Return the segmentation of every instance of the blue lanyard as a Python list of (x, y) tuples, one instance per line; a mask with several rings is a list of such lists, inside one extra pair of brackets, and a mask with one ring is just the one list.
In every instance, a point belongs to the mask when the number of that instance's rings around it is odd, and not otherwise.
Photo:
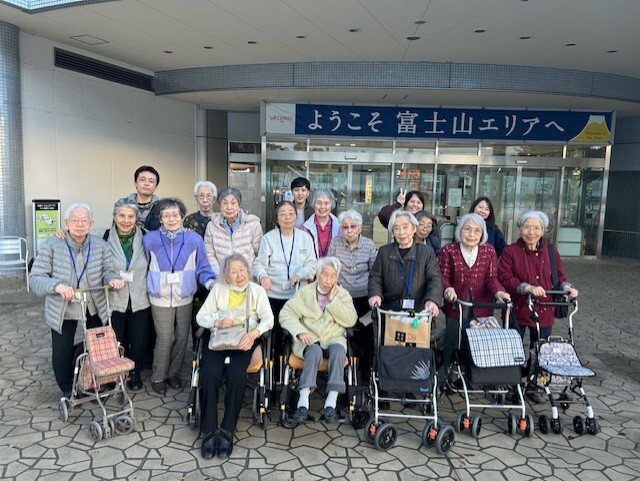
[(66, 243), (71, 259), (74, 270), (74, 272), (77, 282), (77, 288), (80, 288), (80, 283), (85, 273), (87, 266), (89, 262), (91, 251), (91, 244), (89, 240), (88, 245), (87, 254), (83, 268), (79, 277), (77, 271), (76, 264), (72, 249), (71, 248), (67, 241)]
[(290, 266), (291, 266), (294, 247), (295, 239), (295, 230), (294, 228), (290, 255), (288, 260), (287, 262), (286, 254), (282, 237), (281, 231), (279, 231), (280, 239), (281, 246), (284, 258), (287, 268), (287, 279), (290, 280)]
[(185, 242), (185, 235), (186, 234), (182, 233), (182, 240), (180, 248), (174, 260), (172, 261), (171, 257), (170, 257), (166, 247), (164, 239), (164, 234), (160, 233), (161, 242), (163, 246), (165, 253), (171, 267), (171, 272), (174, 273), (174, 267), (176, 262), (179, 257)]
[(410, 297), (411, 295), (411, 291), (413, 280), (413, 272), (414, 268), (415, 260), (411, 260), (409, 270), (408, 281), (405, 275), (404, 267), (400, 260), (398, 260), (397, 263), (401, 278), (405, 287), (407, 291), (407, 296)]

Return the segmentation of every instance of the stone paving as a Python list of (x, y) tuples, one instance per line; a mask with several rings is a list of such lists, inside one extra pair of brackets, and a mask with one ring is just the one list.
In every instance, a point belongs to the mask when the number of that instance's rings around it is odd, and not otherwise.
[[(188, 428), (182, 418), (187, 400), (187, 389), (160, 397), (148, 386), (133, 396), (138, 421), (134, 432), (93, 443), (86, 426), (100, 410), (91, 402), (73, 410), (67, 423), (58, 420), (59, 395), (50, 364), (50, 332), (42, 320), (43, 300), (25, 291), (19, 278), (0, 278), (0, 478), (10, 480), (74, 480), (117, 479), (182, 481), (224, 479), (239, 480), (357, 480), (404, 481), (432, 479), (451, 480), (610, 480), (620, 481), (640, 479), (640, 338), (638, 334), (639, 308), (637, 289), (640, 266), (638, 261), (604, 259), (600, 261), (565, 260), (565, 271), (580, 290), (580, 309), (575, 318), (577, 349), (583, 362), (598, 374), (584, 384), (601, 427), (600, 434), (577, 436), (571, 427), (573, 408), (562, 416), (566, 426), (562, 435), (535, 433), (531, 438), (507, 435), (505, 413), (485, 410), (480, 438), (474, 440), (467, 431), (456, 435), (455, 444), (446, 456), (438, 455), (433, 448), (421, 447), (422, 421), (395, 422), (400, 434), (395, 447), (386, 452), (379, 451), (348, 423), (337, 426), (320, 423), (299, 426), (292, 430), (276, 425), (276, 412), (266, 432), (251, 423), (250, 398), (242, 412), (232, 456), (227, 460), (204, 461), (200, 456), (197, 432)], [(464, 405), (458, 396), (448, 395), (439, 401), (440, 419), (449, 424)], [(550, 412), (549, 406), (536, 405), (529, 411), (536, 415)], [(566, 322), (559, 323), (553, 332), (565, 334)], [(322, 407), (318, 397), (312, 400), (312, 410)], [(184, 379), (191, 368), (185, 362)]]

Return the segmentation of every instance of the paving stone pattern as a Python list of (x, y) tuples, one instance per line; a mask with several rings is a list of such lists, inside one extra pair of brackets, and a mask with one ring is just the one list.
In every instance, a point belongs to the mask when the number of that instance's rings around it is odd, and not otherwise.
[[(100, 410), (91, 402), (73, 410), (67, 423), (58, 420), (59, 393), (53, 377), (51, 365), (50, 332), (43, 320), (43, 300), (23, 290), (21, 278), (0, 278), (0, 478), (4, 480), (83, 480), (116, 479), (172, 481), (228, 479), (241, 481), (366, 480), (376, 481), (449, 480), (507, 480), (620, 481), (640, 479), (640, 355), (638, 283), (640, 265), (637, 261), (604, 259), (599, 261), (565, 260), (565, 270), (581, 292), (576, 322), (576, 341), (581, 360), (598, 374), (584, 383), (602, 430), (599, 434), (577, 436), (570, 426), (574, 408), (561, 415), (566, 425), (562, 435), (536, 433), (530, 438), (506, 435), (506, 415), (496, 410), (484, 411), (480, 439), (473, 439), (467, 431), (456, 435), (455, 444), (447, 456), (439, 456), (434, 449), (421, 446), (420, 434), (425, 423), (415, 420), (395, 422), (399, 433), (396, 446), (386, 452), (378, 451), (347, 423), (333, 426), (320, 423), (301, 425), (292, 430), (276, 425), (276, 412), (266, 432), (251, 422), (249, 393), (239, 423), (234, 450), (230, 460), (202, 460), (197, 432), (188, 428), (182, 418), (189, 388), (159, 396), (151, 391), (146, 370), (144, 390), (133, 395), (137, 421), (134, 432), (92, 443), (86, 426)], [(464, 404), (459, 396), (449, 394), (438, 401), (442, 421), (452, 423)], [(551, 412), (548, 405), (536, 405), (527, 410), (535, 415)], [(322, 407), (320, 396), (313, 394), (311, 408), (316, 413)], [(553, 330), (557, 335), (566, 333), (566, 321), (559, 322)], [(191, 367), (185, 362), (182, 378), (187, 379)]]

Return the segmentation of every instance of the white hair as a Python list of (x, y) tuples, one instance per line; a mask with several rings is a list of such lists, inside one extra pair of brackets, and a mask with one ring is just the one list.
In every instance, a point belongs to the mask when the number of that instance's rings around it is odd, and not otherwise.
[(329, 266), (333, 267), (339, 277), (341, 267), (341, 263), (339, 259), (335, 257), (330, 256), (322, 258), (317, 261), (316, 270), (316, 275), (319, 276), (326, 267)]
[(217, 188), (215, 184), (209, 181), (197, 181), (194, 187), (193, 193), (194, 197), (198, 197), (198, 192), (201, 187), (205, 187), (209, 189), (212, 193), (214, 198), (214, 201), (217, 197)]
[(363, 224), (363, 219), (361, 214), (353, 209), (341, 212), (338, 216), (338, 221), (340, 225), (346, 219), (350, 219), (360, 226)]
[(64, 213), (64, 220), (68, 220), (70, 216), (72, 211), (76, 209), (83, 209), (88, 212), (90, 220), (94, 221), (93, 220), (93, 216), (91, 208), (88, 204), (82, 203), (72, 203), (72, 204), (68, 206)]
[(488, 239), (488, 235), (485, 221), (480, 215), (473, 213), (468, 213), (461, 217), (457, 224), (454, 235), (454, 238), (456, 242), (460, 243), (460, 235), (463, 228), (469, 222), (473, 223), (482, 228), (483, 231), (481, 239), (479, 244), (482, 245), (486, 243)]
[(520, 215), (517, 222), (517, 227), (521, 228), (528, 219), (533, 218), (539, 220), (544, 230), (548, 228), (549, 223), (549, 219), (546, 213), (541, 211), (533, 210), (529, 210)]
[(407, 217), (412, 225), (413, 225), (417, 228), (419, 224), (414, 215), (410, 212), (406, 210), (402, 209), (397, 209), (391, 214), (388, 225), (388, 231), (393, 234), (393, 228), (398, 217)]

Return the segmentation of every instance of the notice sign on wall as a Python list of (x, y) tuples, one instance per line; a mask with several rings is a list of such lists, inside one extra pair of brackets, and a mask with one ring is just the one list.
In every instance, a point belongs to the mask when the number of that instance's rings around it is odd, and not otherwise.
[(61, 228), (61, 223), (60, 200), (38, 200), (34, 199), (32, 202), (33, 228), (34, 236), (34, 250), (36, 255), (41, 245), (49, 238), (53, 236), (57, 230)]

